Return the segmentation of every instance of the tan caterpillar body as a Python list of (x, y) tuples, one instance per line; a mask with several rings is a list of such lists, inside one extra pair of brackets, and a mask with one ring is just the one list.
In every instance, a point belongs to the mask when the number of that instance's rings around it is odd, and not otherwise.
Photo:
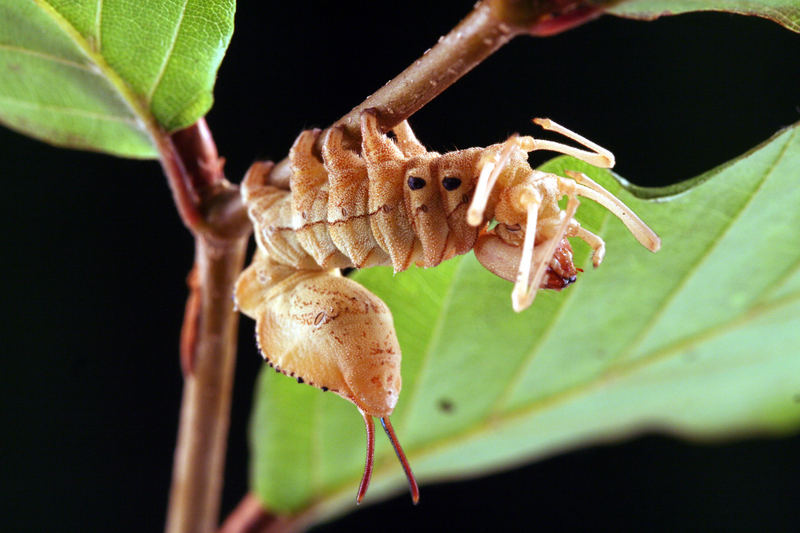
[[(265, 183), (272, 163), (255, 163), (242, 184), (242, 194), (254, 226), (258, 252), (237, 283), (236, 298), (240, 310), (257, 320), (257, 336), (262, 354), (275, 369), (308, 384), (335, 392), (356, 405), (364, 418), (367, 431), (367, 461), (356, 501), (363, 499), (371, 475), (374, 438), (372, 415), (380, 418), (407, 475), (415, 503), (418, 498), (418, 487), (388, 420), (401, 392), (400, 351), (388, 307), (369, 291), (338, 273), (338, 268), (392, 265), (396, 273), (416, 264), (428, 268), (473, 249), (485, 268), (514, 283), (512, 305), (517, 312), (529, 306), (539, 288), (562, 289), (574, 281), (577, 274), (568, 237), (580, 237), (593, 248), (593, 264), (598, 267), (606, 250), (602, 239), (581, 227), (574, 217), (579, 195), (592, 198), (620, 218), (642, 244), (654, 252), (661, 246), (658, 237), (624, 204), (585, 175), (568, 172), (570, 179), (532, 169), (527, 161), (527, 152), (544, 149), (568, 154), (600, 167), (614, 166), (612, 153), (549, 120), (535, 120), (545, 128), (561, 133), (585, 146), (589, 151), (554, 142), (514, 135), (504, 143), (440, 154), (424, 149), (405, 121), (394, 128), (394, 140), (380, 132), (374, 112), (364, 112), (361, 119), (361, 153), (343, 148), (341, 129), (328, 129), (322, 144), (322, 161), (311, 152), (320, 132), (316, 130), (302, 132), (290, 151), (291, 171), (290, 192)], [(557, 201), (567, 195), (567, 207), (562, 211)]]

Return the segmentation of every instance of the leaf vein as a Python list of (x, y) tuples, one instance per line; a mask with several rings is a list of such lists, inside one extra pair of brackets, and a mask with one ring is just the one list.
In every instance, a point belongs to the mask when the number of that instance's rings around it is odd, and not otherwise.
[(0, 96), (0, 102), (4, 102), (13, 105), (44, 111), (80, 116), (93, 119), (129, 123), (139, 127), (139, 121), (134, 117), (127, 117), (94, 112), (87, 110), (44, 104), (16, 99), (10, 97)]
[(182, 25), (188, 3), (189, 0), (184, 0), (184, 2), (179, 16), (176, 23), (169, 48), (165, 56), (158, 73), (147, 95), (146, 100), (148, 108), (151, 106), (153, 97), (162, 80), (172, 56)]
[(39, 51), (18, 46), (5, 44), (0, 44), (0, 50), (5, 50), (37, 57), (42, 59), (58, 63), (74, 68), (86, 71), (96, 75), (100, 75), (92, 65), (75, 61)]

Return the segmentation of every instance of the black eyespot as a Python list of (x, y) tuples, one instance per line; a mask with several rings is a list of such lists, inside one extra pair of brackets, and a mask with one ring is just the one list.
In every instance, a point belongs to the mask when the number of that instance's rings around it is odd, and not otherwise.
[(422, 188), (426, 185), (426, 180), (420, 177), (415, 177), (413, 176), (408, 178), (408, 187), (412, 190), (418, 190)]
[(460, 178), (454, 177), (446, 177), (442, 180), (442, 184), (445, 189), (449, 191), (452, 191), (456, 189), (460, 186), (462, 182)]

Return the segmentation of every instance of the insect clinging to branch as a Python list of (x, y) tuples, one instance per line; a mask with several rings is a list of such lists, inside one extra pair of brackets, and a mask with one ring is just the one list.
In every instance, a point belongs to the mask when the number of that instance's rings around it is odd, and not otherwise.
[[(401, 389), (400, 352), (390, 312), (380, 299), (353, 281), (340, 276), (338, 268), (392, 265), (396, 273), (414, 264), (428, 268), (473, 249), (480, 263), (496, 275), (513, 282), (512, 305), (517, 312), (530, 306), (538, 289), (561, 289), (575, 281), (577, 273), (568, 237), (578, 237), (592, 246), (594, 267), (604, 260), (605, 242), (575, 221), (579, 195), (594, 200), (618, 217), (644, 247), (657, 252), (660, 240), (624, 203), (582, 173), (568, 172), (570, 179), (530, 168), (527, 153), (543, 149), (573, 156), (598, 167), (611, 168), (615, 161), (612, 153), (548, 119), (533, 121), (582, 145), (584, 149), (516, 134), (503, 143), (441, 154), (426, 151), (405, 121), (393, 128), (394, 140), (380, 132), (376, 114), (368, 110), (361, 115), (361, 153), (343, 147), (343, 130), (334, 127), (324, 133), (320, 160), (312, 151), (320, 130), (301, 132), (290, 152), (291, 176), (289, 192), (266, 183), (272, 163), (254, 163), (243, 182), (242, 193), (255, 229), (258, 252), (237, 283), (236, 298), (240, 310), (257, 321), (256, 332), (261, 352), (273, 368), (310, 385), (337, 393), (357, 406), (365, 421), (367, 440), (366, 465), (357, 496), (359, 503), (366, 492), (372, 470), (374, 443), (373, 415), (380, 418), (408, 478), (414, 502), (418, 500), (418, 487), (389, 421)], [(564, 211), (557, 202), (565, 195), (568, 199)]]

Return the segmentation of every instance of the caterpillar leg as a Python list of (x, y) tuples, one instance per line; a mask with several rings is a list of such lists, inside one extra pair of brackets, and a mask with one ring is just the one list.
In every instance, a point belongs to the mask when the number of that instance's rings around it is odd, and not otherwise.
[(576, 223), (577, 227), (573, 230), (569, 230), (571, 235), (582, 239), (593, 249), (592, 257), (593, 265), (596, 269), (602, 262), (605, 254), (605, 242), (598, 236), (582, 227)]
[[(378, 125), (377, 115), (371, 110), (366, 110), (362, 113), (360, 122), (362, 138), (362, 156), (374, 165), (400, 162), (404, 161), (405, 157), (400, 147), (388, 137), (382, 133)], [(398, 140), (402, 137), (407, 148), (415, 149), (416, 144), (421, 146), (411, 131), (407, 123), (402, 123), (395, 128), (396, 135), (399, 130)]]
[(613, 153), (597, 144), (549, 119), (543, 118), (537, 118), (532, 121), (546, 130), (553, 131), (579, 143), (590, 150), (588, 151), (579, 149), (560, 143), (536, 139), (530, 136), (523, 137), (520, 142), (526, 152), (538, 150), (548, 150), (572, 156), (595, 166), (603, 168), (612, 168), (616, 162)]
[(336, 247), (352, 260), (352, 265), (359, 268), (388, 264), (390, 260), (389, 256), (374, 237), (371, 230), (370, 209), (370, 188), (367, 165), (364, 159), (352, 150), (346, 149), (343, 145), (343, 131), (338, 128), (331, 128), (326, 134), (322, 148), (322, 154), (325, 166), (328, 172), (329, 192), (327, 211), (327, 231)]
[(483, 221), (483, 216), (489, 198), (498, 178), (505, 167), (512, 157), (514, 149), (519, 147), (519, 136), (515, 134), (510, 137), (506, 142), (502, 144), (499, 151), (490, 152), (490, 155), (484, 160), (473, 197), (467, 212), (467, 222), (472, 226), (479, 226)]
[[(368, 110), (361, 115), (362, 156), (366, 162), (369, 192), (368, 212), (372, 214), (369, 218), (371, 233), (381, 248), (387, 252), (395, 272), (405, 270), (410, 264), (415, 244), (415, 233), (410, 219), (405, 215), (404, 184), (406, 167), (404, 155), (398, 145), (380, 131), (375, 114)], [(402, 123), (395, 128), (399, 145), (409, 151), (418, 150), (421, 145), (413, 149), (415, 139), (406, 124)]]
[(408, 158), (416, 156), (423, 155), (427, 152), (426, 148), (419, 142), (406, 119), (393, 128), (393, 131), (397, 140), (397, 144), (404, 156)]
[(481, 224), (488, 200), (499, 177), (514, 156), (516, 149), (526, 152), (531, 152), (539, 150), (547, 150), (575, 157), (590, 164), (603, 168), (612, 168), (616, 162), (612, 152), (549, 119), (536, 118), (532, 121), (547, 130), (559, 133), (583, 145), (587, 150), (577, 148), (557, 142), (537, 139), (531, 136), (512, 135), (498, 150), (492, 151), (483, 163), (474, 195), (467, 214), (468, 223), (473, 226)]
[[(506, 224), (500, 223), (489, 231), (483, 231), (474, 249), (476, 257), (484, 267), (501, 277), (515, 283), (511, 301), (515, 311), (520, 311), (530, 306), (538, 289), (544, 288), (560, 290), (575, 281), (577, 272), (572, 261), (572, 250), (566, 238), (581, 228), (573, 219), (579, 203), (575, 191), (577, 186), (574, 182), (568, 192), (570, 198), (565, 211), (555, 216), (549, 215), (542, 218), (540, 211), (547, 213), (551, 208), (543, 205), (545, 199), (535, 180), (508, 190), (508, 202), (522, 207), (526, 216), (513, 230)], [(539, 173), (543, 179), (554, 180), (556, 176)], [(524, 226), (524, 238), (520, 236)]]
[(574, 179), (578, 183), (577, 194), (593, 200), (602, 205), (620, 219), (639, 242), (654, 253), (659, 250), (661, 245), (660, 238), (629, 208), (615, 196), (583, 173), (571, 171), (566, 171), (567, 175)]
[[(574, 188), (569, 194), (568, 201), (563, 217), (553, 236), (546, 241), (543, 247), (543, 251), (539, 258), (534, 259), (534, 240), (537, 232), (535, 211), (538, 211), (539, 203), (531, 202), (528, 206), (528, 224), (522, 251), (517, 279), (512, 294), (512, 308), (518, 312), (523, 310), (531, 305), (542, 283), (547, 269), (559, 246), (566, 235), (579, 204)], [(531, 278), (530, 273), (532, 263), (535, 267)]]

